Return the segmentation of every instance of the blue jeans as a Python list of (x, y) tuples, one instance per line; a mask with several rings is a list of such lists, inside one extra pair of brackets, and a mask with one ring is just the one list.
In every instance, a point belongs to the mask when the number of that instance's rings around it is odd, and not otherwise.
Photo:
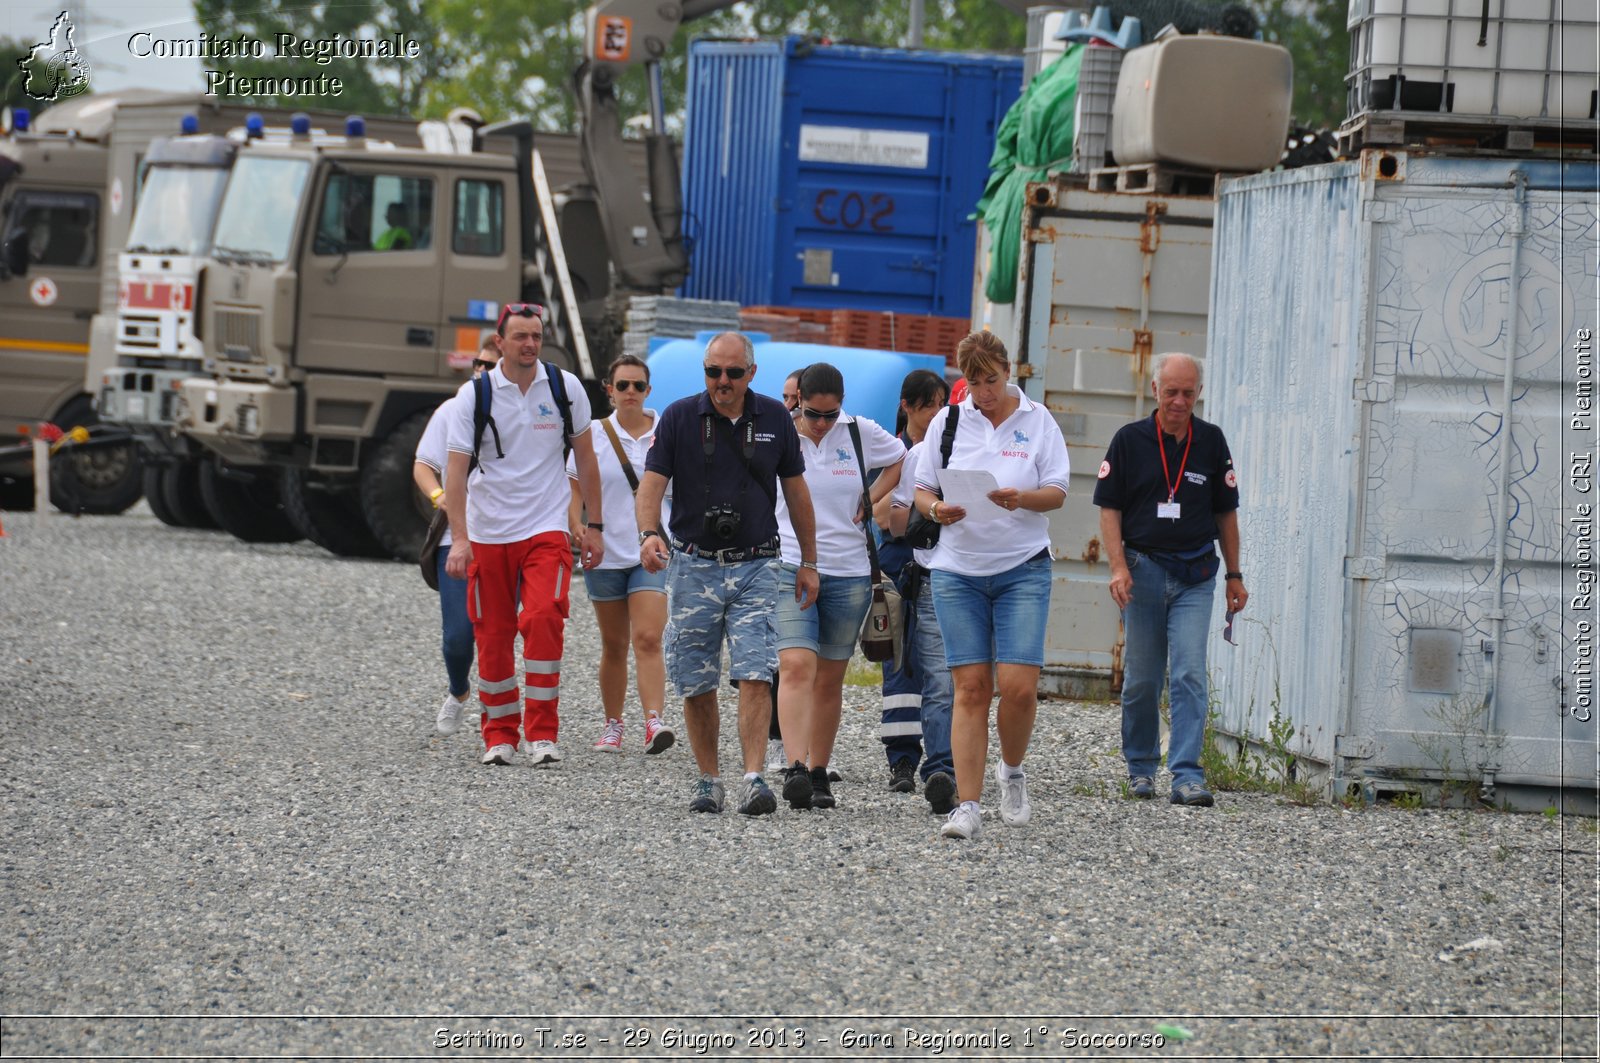
[(1212, 612), (1216, 578), (1189, 585), (1169, 575), (1159, 564), (1134, 550), (1127, 550), (1127, 560), (1133, 580), (1132, 597), (1123, 614), (1126, 636), (1125, 673), (1121, 700), (1123, 753), (1130, 776), (1154, 776), (1160, 763), (1159, 697), (1170, 666), (1170, 734), (1168, 765), (1174, 784), (1205, 781), (1200, 759), (1208, 709), (1207, 632)]
[(908, 633), (914, 654), (914, 667), (921, 684), (921, 731), (925, 756), (920, 771), (923, 782), (938, 771), (954, 776), (951, 748), (951, 723), (953, 708), (953, 679), (945, 659), (945, 648), (935, 610), (932, 580), (923, 580), (912, 620), (914, 630)]
[(442, 651), (447, 674), (450, 693), (458, 698), (465, 697), (470, 690), (469, 675), (474, 657), (474, 634), (467, 608), (467, 580), (450, 577), (444, 570), (449, 550), (446, 546), (438, 551), (437, 567), (442, 626)]
[(947, 660), (950, 668), (977, 663), (1001, 663), (1043, 667), (1044, 643), (1052, 581), (1052, 561), (1048, 556), (1025, 561), (993, 576), (976, 577), (945, 570), (935, 570), (930, 577)]

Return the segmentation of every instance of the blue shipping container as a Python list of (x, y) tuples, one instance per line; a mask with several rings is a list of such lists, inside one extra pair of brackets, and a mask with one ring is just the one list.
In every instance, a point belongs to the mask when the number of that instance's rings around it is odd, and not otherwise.
[(693, 239), (691, 271), (681, 295), (758, 305), (866, 309), (969, 318), (977, 224), (970, 216), (985, 182), (997, 126), (1020, 93), (1022, 60), (1016, 57), (826, 45), (793, 36), (781, 41), (694, 40), (690, 48), (684, 157), (685, 228)]

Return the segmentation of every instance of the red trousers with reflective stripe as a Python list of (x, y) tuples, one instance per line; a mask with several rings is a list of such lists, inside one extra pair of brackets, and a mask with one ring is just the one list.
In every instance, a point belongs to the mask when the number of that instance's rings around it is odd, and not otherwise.
[[(560, 670), (565, 622), (568, 615), (572, 557), (569, 536), (563, 532), (547, 532), (527, 540), (504, 544), (472, 543), (473, 557), (468, 574), (468, 613), (472, 621), (478, 658), (482, 735), (487, 748), (499, 744), (518, 745), (519, 715), (522, 735), (528, 741), (557, 740)], [(523, 641), (525, 699), (519, 712), (515, 641), (519, 631)]]

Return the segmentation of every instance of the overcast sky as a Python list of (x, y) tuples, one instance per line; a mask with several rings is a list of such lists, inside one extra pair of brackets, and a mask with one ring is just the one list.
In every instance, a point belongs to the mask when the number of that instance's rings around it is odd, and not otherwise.
[(89, 64), (91, 90), (103, 93), (121, 88), (140, 87), (168, 90), (201, 90), (204, 86), (199, 59), (140, 58), (129, 53), (128, 38), (143, 30), (157, 37), (194, 39), (202, 31), (194, 18), (192, 0), (0, 0), (0, 35), (33, 44), (47, 39), (53, 22), (63, 9), (69, 12), (76, 29), (74, 42)]

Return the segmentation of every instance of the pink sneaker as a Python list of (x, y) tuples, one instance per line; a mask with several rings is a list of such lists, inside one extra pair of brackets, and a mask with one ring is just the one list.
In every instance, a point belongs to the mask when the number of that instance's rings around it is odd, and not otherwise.
[(675, 733), (658, 715), (647, 718), (645, 728), (645, 751), (647, 755), (663, 753), (675, 743)]
[(594, 744), (593, 748), (599, 751), (615, 753), (622, 752), (623, 722), (619, 720), (608, 719), (601, 736)]

